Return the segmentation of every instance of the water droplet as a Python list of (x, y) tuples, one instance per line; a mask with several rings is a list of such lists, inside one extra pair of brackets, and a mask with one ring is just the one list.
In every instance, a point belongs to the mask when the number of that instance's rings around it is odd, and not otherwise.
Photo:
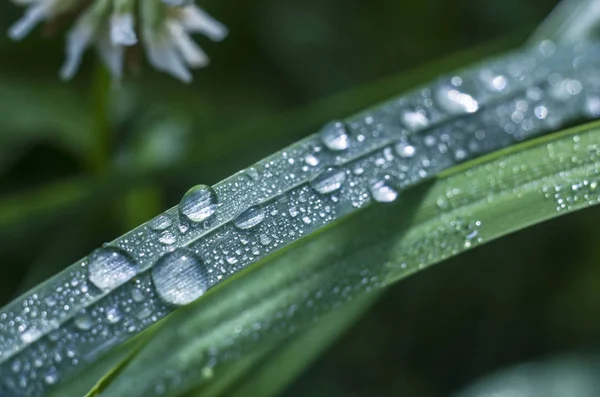
[(259, 237), (259, 238), (261, 245), (266, 246), (267, 246), (272, 243), (272, 238), (269, 236), (265, 234), (261, 234)]
[(106, 313), (106, 317), (109, 323), (114, 324), (120, 321), (122, 317), (121, 313), (115, 308), (110, 308)]
[(318, 165), (319, 163), (319, 159), (315, 156), (312, 154), (308, 154), (305, 158), (305, 163), (313, 167)]
[(411, 111), (407, 111), (402, 114), (402, 120), (405, 126), (411, 131), (419, 130), (428, 126), (429, 122), (427, 118), (424, 113)]
[(405, 158), (410, 158), (414, 156), (416, 152), (416, 151), (415, 147), (409, 144), (404, 142), (399, 142), (401, 143), (396, 144), (395, 148), (396, 152), (400, 157)]
[(344, 125), (342, 122), (337, 121), (328, 124), (324, 126), (321, 132), (321, 138), (324, 145), (331, 150), (335, 151), (339, 151), (346, 150), (349, 146), (350, 143), (348, 134)]
[(110, 246), (98, 249), (91, 254), (89, 258), (89, 280), (100, 289), (111, 290), (121, 285), (137, 274), (137, 264), (133, 258), (120, 248)]
[(32, 327), (32, 328), (27, 329), (23, 332), (22, 332), (20, 336), (22, 341), (27, 344), (32, 343), (38, 339), (42, 336), (42, 332), (41, 331), (37, 329)]
[(164, 231), (159, 238), (159, 242), (162, 244), (166, 245), (170, 245), (174, 244), (177, 240), (177, 236), (173, 233), (169, 231)]
[(49, 385), (53, 385), (57, 383), (59, 377), (56, 368), (52, 367), (46, 374), (44, 377), (44, 381)]
[(265, 209), (261, 206), (253, 206), (244, 211), (235, 218), (233, 222), (236, 227), (243, 230), (250, 229), (257, 226), (264, 220), (265, 216)]
[(599, 117), (600, 115), (600, 97), (596, 96), (589, 96), (587, 97), (586, 98), (585, 105), (585, 109), (588, 115), (589, 115), (593, 117)]
[(256, 170), (257, 169), (252, 167), (245, 170), (247, 175), (253, 180), (259, 180), (260, 178), (259, 172)]
[(324, 194), (329, 194), (336, 191), (340, 189), (344, 183), (346, 179), (346, 174), (344, 170), (338, 167), (329, 167), (310, 181), (310, 184), (313, 189), (319, 193)]
[(149, 227), (154, 230), (157, 231), (162, 231), (172, 226), (173, 222), (173, 221), (172, 217), (166, 214), (161, 214), (149, 222)]
[(91, 316), (86, 313), (82, 313), (84, 314), (79, 315), (74, 319), (74, 323), (76, 327), (80, 329), (85, 331), (90, 330), (93, 326), (93, 320)]
[(186, 192), (180, 202), (179, 207), (181, 214), (191, 221), (194, 222), (203, 222), (214, 214), (218, 205), (218, 199), (215, 191), (211, 187), (204, 185), (197, 185)]
[(475, 113), (479, 108), (479, 103), (474, 97), (451, 86), (443, 86), (438, 89), (436, 98), (439, 104), (443, 109), (452, 114), (469, 113)]
[(384, 179), (372, 185), (370, 189), (373, 199), (378, 202), (388, 203), (396, 200), (399, 194), (398, 190), (393, 184), (390, 177), (386, 176)]
[(152, 279), (158, 294), (164, 301), (176, 305), (185, 305), (195, 300), (205, 292), (208, 286), (203, 262), (195, 253), (188, 249), (184, 248), (179, 248), (172, 252), (164, 255), (160, 258), (152, 269)]
[(144, 294), (140, 289), (136, 288), (134, 288), (131, 292), (132, 299), (136, 302), (142, 302), (145, 298)]

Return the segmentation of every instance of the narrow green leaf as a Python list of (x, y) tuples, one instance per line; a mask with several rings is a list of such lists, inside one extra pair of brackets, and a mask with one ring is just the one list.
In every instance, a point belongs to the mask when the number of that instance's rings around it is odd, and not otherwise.
[(447, 258), (503, 235), (544, 220), (598, 203), (600, 199), (600, 124), (596, 123), (514, 148), (447, 172), (431, 184), (410, 190), (401, 201), (390, 206), (369, 207), (315, 235), (311, 235), (285, 250), (238, 274), (219, 286), (193, 305), (176, 312), (165, 326), (104, 391), (106, 396), (153, 396), (167, 390), (173, 396), (201, 385), (208, 388), (241, 357), (276, 346), (288, 337), (318, 320), (321, 316), (373, 291)]

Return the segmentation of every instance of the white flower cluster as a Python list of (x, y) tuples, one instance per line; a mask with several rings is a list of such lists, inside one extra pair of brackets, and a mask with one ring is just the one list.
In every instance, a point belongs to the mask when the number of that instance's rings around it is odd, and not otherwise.
[(76, 73), (85, 50), (92, 45), (96, 46), (101, 57), (115, 78), (122, 77), (125, 49), (142, 42), (149, 62), (157, 69), (168, 73), (185, 82), (192, 81), (191, 68), (198, 68), (208, 65), (208, 57), (189, 35), (196, 33), (200, 33), (215, 41), (223, 40), (228, 34), (227, 28), (196, 5), (193, 0), (95, 0), (91, 2), (87, 0), (12, 0), (17, 4), (27, 7), (25, 15), (10, 28), (9, 36), (15, 40), (23, 39), (38, 23), (66, 14), (83, 10), (67, 36), (66, 49), (66, 59), (60, 74), (63, 79), (70, 79)]

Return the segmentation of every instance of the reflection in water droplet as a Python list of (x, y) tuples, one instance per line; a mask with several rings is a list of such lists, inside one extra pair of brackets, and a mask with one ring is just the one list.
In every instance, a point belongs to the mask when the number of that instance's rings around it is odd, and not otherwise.
[(180, 202), (179, 207), (180, 213), (193, 222), (200, 222), (204, 221), (213, 215), (217, 209), (218, 199), (215, 191), (211, 187), (204, 185), (197, 185), (186, 192)]
[(415, 147), (409, 144), (404, 142), (399, 142), (401, 143), (396, 144), (395, 148), (396, 152), (400, 157), (405, 158), (410, 158), (414, 156), (416, 152), (416, 151)]
[(386, 176), (384, 179), (372, 185), (370, 189), (373, 199), (378, 202), (387, 203), (395, 201), (398, 197), (399, 193), (396, 187), (392, 183), (389, 176)]
[(260, 224), (264, 220), (265, 216), (265, 209), (261, 206), (254, 206), (249, 208), (236, 217), (233, 222), (236, 227), (240, 229), (250, 229)]
[(348, 134), (344, 125), (342, 122), (333, 122), (324, 126), (321, 134), (321, 138), (324, 145), (331, 150), (336, 151), (340, 151), (348, 149), (350, 143)]
[(479, 104), (477, 100), (469, 94), (462, 92), (455, 88), (448, 86), (441, 86), (438, 91), (436, 98), (440, 106), (449, 113), (475, 113), (479, 108)]
[(154, 230), (156, 231), (160, 231), (165, 230), (173, 225), (173, 221), (172, 217), (166, 214), (161, 214), (149, 222), (149, 227)]
[(195, 253), (188, 249), (184, 248), (179, 248), (172, 252), (164, 255), (160, 258), (152, 269), (152, 279), (158, 294), (165, 302), (177, 305), (184, 305), (193, 301), (202, 295), (206, 290), (208, 286), (204, 265), (202, 261)]
[(310, 184), (313, 189), (319, 193), (324, 194), (329, 194), (340, 189), (344, 183), (346, 179), (346, 174), (344, 170), (338, 167), (329, 167), (310, 181)]
[(134, 259), (124, 251), (116, 247), (105, 247), (96, 250), (90, 255), (88, 268), (90, 281), (100, 289), (111, 290), (117, 287), (135, 276), (137, 272), (137, 264)]

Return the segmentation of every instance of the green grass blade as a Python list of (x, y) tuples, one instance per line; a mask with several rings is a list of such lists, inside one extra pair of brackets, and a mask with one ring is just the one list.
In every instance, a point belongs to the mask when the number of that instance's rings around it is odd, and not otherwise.
[(319, 233), (311, 235), (284, 251), (236, 275), (193, 305), (176, 312), (167, 324), (106, 388), (103, 396), (153, 396), (169, 390), (168, 395), (175, 396), (202, 385), (209, 388), (238, 358), (274, 347), (295, 333), (311, 325), (322, 316), (380, 288), (466, 250), (532, 224), (600, 203), (600, 124), (595, 123), (519, 146), (449, 171), (431, 183), (408, 191), (401, 202), (388, 206), (369, 207)]
[[(77, 360), (55, 362), (50, 360), (29, 372), (30, 382), (24, 386), (11, 375), (3, 379), (8, 389), (39, 396), (58, 381), (58, 371), (65, 380), (107, 352), (227, 278), (245, 276), (249, 283), (265, 268), (258, 265), (248, 272), (249, 265), (352, 214), (371, 208), (376, 202), (394, 202), (400, 193), (462, 162), (554, 130), (559, 126), (598, 116), (593, 105), (598, 92), (596, 77), (600, 61), (594, 46), (571, 48), (565, 47), (517, 52), (437, 81), (427, 87), (383, 103), (356, 116), (328, 124), (322, 130), (215, 185), (213, 190), (205, 185), (185, 195), (180, 205), (130, 232), (8, 305), (0, 314), (9, 320), (2, 332), (2, 370), (8, 372), (40, 351), (61, 353), (65, 348), (77, 355)], [(271, 314), (271, 309), (287, 301), (293, 308), (305, 299), (300, 292), (319, 284), (319, 271), (336, 271), (336, 266), (313, 269), (315, 262), (340, 261), (344, 248), (362, 249), (356, 256), (370, 254), (365, 263), (388, 251), (387, 244), (374, 253), (371, 247), (392, 242), (379, 233), (402, 230), (403, 223), (387, 224), (396, 205), (371, 218), (362, 219), (369, 228), (380, 225), (367, 236), (358, 232), (349, 240), (327, 240), (330, 251), (318, 249), (296, 261), (310, 271), (300, 278), (296, 272), (263, 274), (261, 284), (251, 284), (242, 291), (260, 296), (270, 288), (281, 298), (277, 301), (265, 300), (245, 313), (251, 317)], [(211, 292), (200, 301), (207, 306), (197, 319), (205, 326), (240, 309), (236, 302), (213, 300)], [(374, 276), (349, 266), (350, 276), (359, 276), (362, 284), (380, 286), (382, 274)], [(186, 265), (186, 270), (176, 284), (165, 283), (173, 273), (165, 267)], [(479, 225), (456, 221), (454, 226), (476, 239)], [(173, 370), (197, 359), (196, 355), (177, 359)], [(353, 286), (335, 287), (339, 296), (351, 295)], [(144, 386), (161, 377), (148, 370)], [(211, 335), (223, 331), (222, 325), (203, 330)], [(30, 313), (30, 306), (47, 313), (43, 318)], [(210, 350), (219, 352), (219, 343), (230, 343), (222, 340)], [(156, 385), (154, 392), (159, 394), (164, 385)], [(325, 277), (347, 276), (333, 272)], [(550, 70), (557, 79), (547, 79)], [(202, 348), (210, 338), (200, 340)], [(258, 330), (271, 326), (257, 324)], [(420, 199), (409, 204), (418, 207)], [(354, 230), (366, 228), (355, 224)], [(402, 222), (411, 220), (404, 214)]]

